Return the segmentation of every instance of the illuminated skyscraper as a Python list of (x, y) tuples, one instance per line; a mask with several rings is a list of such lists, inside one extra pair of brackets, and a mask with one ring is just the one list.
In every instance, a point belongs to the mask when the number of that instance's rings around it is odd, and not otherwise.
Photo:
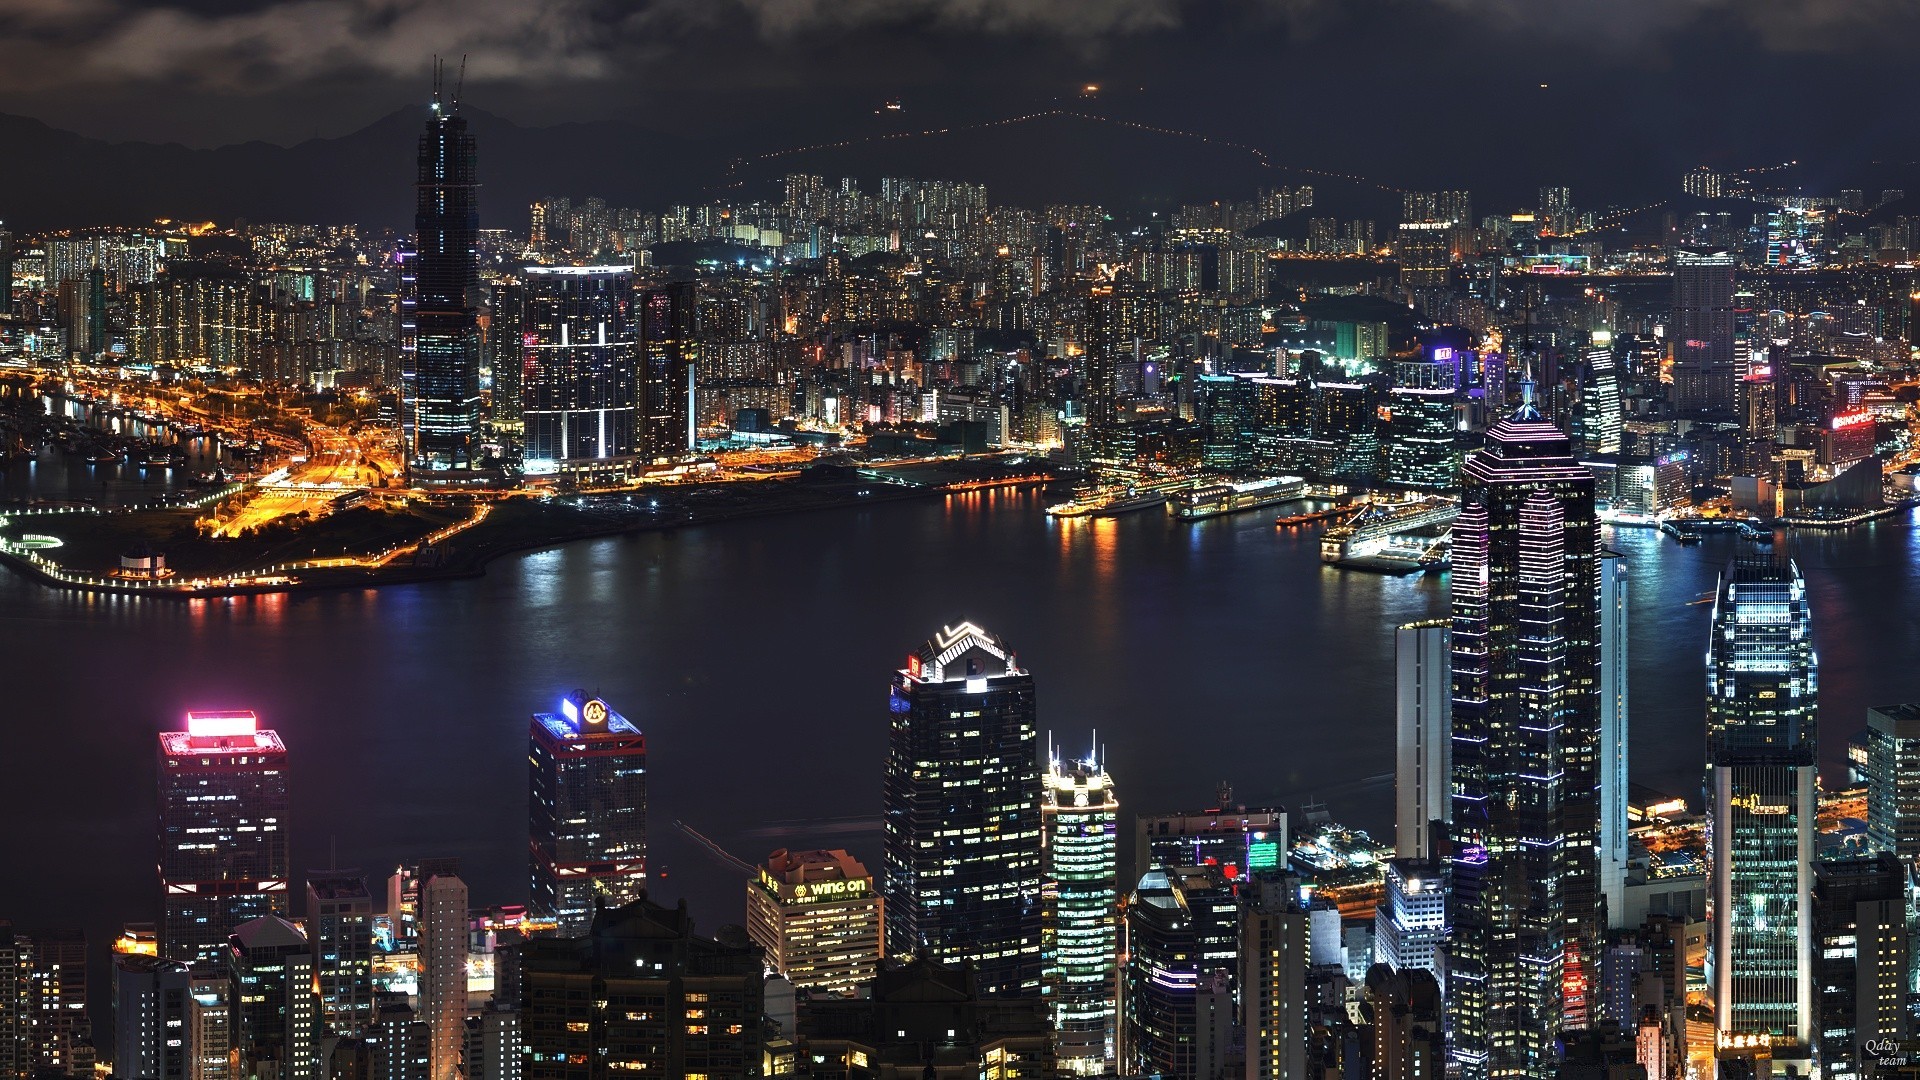
[[(1226, 1040), (1213, 1037), (1216, 1027), (1208, 1023), (1210, 998), (1231, 1000), (1242, 935), (1237, 887), (1215, 866), (1190, 866), (1151, 870), (1142, 876), (1126, 907), (1126, 957), (1122, 1075), (1213, 1076), (1227, 1058)], [(1294, 910), (1290, 927), (1277, 928), (1297, 947), (1291, 958), (1305, 965), (1307, 914)]]
[(1624, 420), (1621, 386), (1610, 334), (1605, 342), (1600, 341), (1601, 334), (1595, 333), (1595, 345), (1586, 351), (1578, 418), (1581, 450), (1585, 454), (1616, 454), (1621, 452)]
[(212, 712), (189, 712), (185, 731), (159, 734), (160, 838), (159, 866), (161, 899), (160, 955), (206, 970), (225, 970), (228, 937), (242, 921), (287, 913), (290, 864), (287, 842), (288, 791), (285, 746), (275, 732), (260, 728), (252, 711)]
[(332, 1033), (351, 1036), (371, 1022), (374, 1014), (372, 969), (373, 907), (365, 877), (355, 870), (311, 871), (306, 878), (306, 927), (313, 946), (323, 1017)]
[(646, 878), (647, 801), (646, 741), (639, 729), (602, 700), (577, 690), (562, 699), (559, 712), (535, 714), (530, 725), (529, 770), (531, 905), (556, 916), (561, 935), (585, 934), (590, 926), (596, 898), (615, 908), (639, 898)]
[(1495, 424), (1463, 467), (1463, 504), (1453, 532), (1452, 613), (1453, 932), (1447, 947), (1451, 1053), (1462, 1079), (1552, 1076), (1557, 1035), (1589, 1025), (1587, 983), (1595, 980), (1601, 926), (1597, 855), (1600, 712), (1599, 553), (1593, 475), (1572, 456), (1567, 436), (1525, 408), (1519, 416)]
[(969, 622), (945, 628), (912, 654), (892, 680), (890, 745), (885, 785), (885, 907), (887, 952), (898, 957), (928, 946), (942, 962), (972, 961), (983, 995), (1038, 994), (1041, 980), (1041, 792), (1034, 682), (1000, 638)]
[(1119, 807), (1110, 776), (1092, 759), (1065, 763), (1055, 758), (1043, 782), (1042, 814), (1044, 914), (1042, 939), (1043, 983), (1052, 1011), (1060, 1070), (1071, 1075), (1101, 1075), (1113, 1069), (1118, 980), (1118, 911), (1117, 820)]
[[(1444, 837), (1444, 824), (1451, 819), (1451, 660), (1448, 625), (1443, 619), (1403, 625), (1395, 630), (1396, 696), (1396, 758), (1395, 781), (1396, 813), (1395, 851), (1402, 858), (1426, 859), (1435, 856), (1435, 841)], [(1436, 822), (1442, 831), (1435, 836)]]
[(1909, 870), (1920, 866), (1920, 704), (1903, 704), (1873, 707), (1868, 712), (1867, 750), (1868, 754), (1868, 839), (1871, 850), (1893, 854)]
[(475, 142), (455, 98), (444, 103), (437, 75), (432, 111), (418, 145), (414, 256), (411, 260), (415, 283), (413, 367), (403, 375), (406, 414), (403, 426), (412, 436), (406, 451), (410, 471), (419, 474), (473, 469), (481, 452), (480, 332), (471, 292), (478, 287), (478, 216)]
[(1709, 411), (1731, 415), (1735, 407), (1736, 365), (1734, 351), (1735, 256), (1728, 251), (1676, 251), (1673, 261), (1673, 329), (1669, 336), (1673, 344), (1672, 401), (1676, 409)]
[(1712, 965), (1718, 1049), (1722, 1057), (1771, 1056), (1775, 1070), (1806, 1074), (1810, 1067), (1813, 1013), (1811, 893), (1815, 830), (1818, 665), (1804, 580), (1793, 561), (1763, 557), (1733, 559), (1722, 573), (1707, 656), (1707, 750), (1711, 795), (1710, 893), (1715, 918)]
[(697, 446), (697, 414), (693, 402), (698, 363), (696, 286), (690, 282), (678, 282), (644, 291), (639, 298), (639, 331), (641, 354), (639, 397), (640, 414), (639, 443), (641, 457), (651, 461), (680, 457)]
[(748, 885), (747, 928), (750, 938), (765, 951), (768, 967), (785, 976), (797, 988), (820, 994), (851, 994), (874, 978), (882, 955), (882, 902), (865, 867), (843, 850), (789, 851), (775, 850)]
[(1118, 412), (1119, 371), (1134, 360), (1141, 333), (1139, 305), (1131, 281), (1125, 278), (1096, 286), (1088, 299), (1083, 388), (1086, 449), (1093, 458), (1112, 455)]
[(1389, 861), (1386, 873), (1386, 899), (1376, 910), (1373, 961), (1399, 971), (1415, 969), (1434, 971), (1437, 949), (1446, 932), (1445, 880), (1438, 864), (1423, 858), (1402, 858)]
[(522, 315), (521, 388), (525, 469), (529, 476), (574, 471), (606, 472), (630, 465), (639, 451), (638, 398), (639, 362), (634, 331), (632, 274), (627, 268), (607, 266), (527, 266)]
[(418, 901), (418, 1014), (428, 1031), (429, 1080), (460, 1080), (460, 1053), (464, 1043), (467, 1002), (468, 917), (469, 889), (450, 865), (423, 869)]

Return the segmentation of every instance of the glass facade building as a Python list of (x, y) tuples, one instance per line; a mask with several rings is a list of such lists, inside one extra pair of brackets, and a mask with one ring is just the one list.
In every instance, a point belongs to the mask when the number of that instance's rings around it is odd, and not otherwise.
[(886, 940), (888, 955), (910, 955), (924, 946), (943, 962), (972, 961), (982, 995), (1037, 994), (1041, 984), (1041, 792), (1034, 680), (1000, 638), (968, 621), (935, 634), (894, 674), (890, 696), (890, 744), (884, 791)]
[(465, 118), (441, 102), (436, 88), (435, 102), (418, 146), (414, 251), (409, 261), (414, 283), (411, 311), (414, 328), (410, 368), (402, 375), (407, 414), (402, 425), (411, 438), (406, 457), (413, 473), (474, 469), (481, 452), (481, 341), (473, 294), (478, 286), (478, 231), (476, 147)]
[(159, 734), (160, 878), (161, 900), (160, 955), (205, 971), (225, 971), (229, 936), (243, 921), (288, 914), (290, 866), (287, 837), (288, 793), (285, 745), (274, 731), (262, 729), (251, 711), (189, 712), (185, 731)]
[(1118, 804), (1109, 775), (1092, 760), (1064, 763), (1055, 759), (1044, 780), (1042, 811), (1044, 853), (1043, 984), (1051, 1008), (1060, 1070), (1071, 1075), (1102, 1075), (1113, 1070), (1116, 1009), (1118, 930)]
[(1711, 961), (1718, 1051), (1724, 1057), (1771, 1056), (1776, 1071), (1807, 1073), (1811, 1051), (1813, 999), (1810, 897), (1815, 852), (1817, 663), (1804, 578), (1792, 561), (1762, 557), (1733, 559), (1721, 575), (1707, 656), (1707, 757), (1711, 791), (1710, 889), (1715, 921)]
[(561, 935), (584, 935), (590, 926), (597, 898), (613, 908), (640, 898), (646, 879), (647, 806), (647, 746), (640, 729), (599, 699), (577, 690), (563, 698), (558, 712), (533, 715), (529, 739), (529, 782), (531, 905), (556, 917)]
[(642, 356), (639, 396), (641, 414), (639, 434), (641, 455), (649, 461), (679, 457), (697, 446), (697, 413), (692, 402), (698, 377), (697, 297), (695, 284), (685, 281), (647, 290), (639, 296), (639, 332)]
[(590, 266), (526, 267), (522, 301), (521, 406), (525, 468), (528, 475), (619, 467), (633, 462), (638, 452), (638, 358), (631, 272), (623, 267)]
[(1589, 1025), (1586, 986), (1596, 982), (1601, 916), (1597, 858), (1600, 714), (1599, 540), (1593, 475), (1573, 457), (1567, 436), (1527, 410), (1488, 429), (1485, 445), (1464, 462), (1462, 508), (1454, 527), (1451, 590), (1453, 837), (1446, 972), (1452, 1062), (1462, 1079), (1553, 1076), (1559, 1033)]

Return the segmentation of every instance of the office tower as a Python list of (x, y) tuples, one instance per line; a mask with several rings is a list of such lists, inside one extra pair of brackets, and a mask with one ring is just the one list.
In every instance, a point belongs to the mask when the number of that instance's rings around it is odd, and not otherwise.
[(1571, 455), (1568, 437), (1524, 406), (1519, 415), (1496, 423), (1463, 467), (1463, 502), (1454, 530), (1451, 594), (1453, 820), (1451, 926), (1447, 955), (1450, 1052), (1463, 1080), (1549, 1074), (1558, 1033), (1587, 1026), (1582, 988), (1599, 942), (1597, 763), (1599, 731), (1599, 558), (1593, 475)]
[(640, 730), (604, 701), (577, 690), (563, 698), (557, 713), (535, 714), (531, 719), (529, 754), (531, 904), (536, 910), (554, 915), (562, 935), (582, 934), (588, 928), (597, 902), (620, 907), (641, 895), (646, 869), (647, 802), (647, 744)]
[(1578, 414), (1580, 450), (1584, 454), (1617, 454), (1623, 451), (1624, 414), (1622, 391), (1610, 334), (1595, 332), (1595, 345), (1586, 351)]
[(1734, 307), (1735, 256), (1728, 251), (1680, 250), (1673, 257), (1674, 300), (1673, 331), (1672, 403), (1676, 409), (1687, 411), (1701, 410), (1729, 414), (1735, 409)]
[(511, 1001), (494, 1000), (484, 1009), (467, 1017), (462, 1060), (463, 1080), (520, 1080), (522, 1072), (518, 990)]
[(1311, 915), (1299, 902), (1296, 879), (1265, 876), (1247, 884), (1239, 928), (1240, 1020), (1245, 1042), (1245, 1076), (1252, 1080), (1304, 1080), (1311, 1032), (1308, 976), (1311, 965)]
[(405, 403), (403, 423), (409, 472), (431, 480), (431, 473), (472, 470), (481, 462), (480, 334), (472, 293), (478, 286), (478, 229), (476, 148), (465, 117), (458, 114), (458, 97), (444, 102), (437, 76), (432, 107), (418, 146), (414, 258), (415, 332), (412, 369), (403, 375)]
[(1447, 928), (1444, 872), (1439, 864), (1430, 858), (1393, 858), (1386, 867), (1384, 901), (1376, 908), (1373, 962), (1386, 965), (1397, 971), (1416, 969), (1434, 971), (1436, 954)]
[[(1179, 1077), (1211, 1077), (1224, 1061), (1228, 1048), (1215, 1044), (1209, 1027), (1201, 1024), (1201, 1000), (1215, 973), (1226, 973), (1229, 992), (1239, 961), (1240, 913), (1234, 884), (1216, 867), (1190, 866), (1151, 870), (1142, 876), (1126, 907), (1123, 1038), (1125, 1053), (1119, 1068), (1123, 1075), (1159, 1073)], [(1307, 939), (1306, 916), (1301, 914), (1297, 940), (1303, 946)]]
[(677, 282), (643, 291), (638, 298), (641, 359), (639, 394), (640, 421), (639, 450), (641, 457), (649, 461), (678, 458), (697, 447), (697, 411), (692, 403), (698, 376), (697, 299), (695, 283)]
[(1815, 1053), (1823, 1080), (1856, 1080), (1880, 1070), (1865, 1046), (1885, 1042), (1903, 1046), (1911, 1030), (1907, 1010), (1910, 937), (1906, 918), (1908, 869), (1892, 854), (1883, 852), (1868, 858), (1816, 861), (1813, 865), (1813, 983), (1818, 989)]
[(30, 974), (32, 951), (31, 942), (25, 934), (14, 929), (10, 923), (0, 919), (0, 1080), (26, 1080), (33, 1072), (31, 1029), (32, 1020)]
[(1920, 704), (1876, 706), (1868, 710), (1867, 750), (1868, 802), (1868, 840), (1871, 851), (1894, 854), (1904, 868), (1920, 867)]
[(625, 470), (639, 453), (638, 397), (639, 361), (635, 333), (632, 274), (627, 268), (615, 266), (526, 267), (522, 316), (522, 416), (525, 466), (528, 475)]
[(458, 1080), (467, 1004), (468, 914), (468, 888), (450, 865), (433, 872), (423, 869), (418, 902), (418, 996), (420, 1020), (427, 1025), (429, 1036), (429, 1067), (431, 1080)]
[(1771, 1054), (1775, 1069), (1805, 1074), (1811, 1049), (1813, 1001), (1810, 893), (1815, 830), (1817, 660), (1804, 581), (1793, 561), (1760, 557), (1733, 559), (1723, 571), (1713, 613), (1707, 676), (1707, 747), (1713, 824), (1709, 857), (1715, 928), (1713, 982), (1718, 1053), (1724, 1058)]
[(1110, 777), (1092, 754), (1083, 761), (1052, 760), (1043, 782), (1041, 810), (1043, 851), (1042, 872), (1044, 905), (1042, 929), (1043, 985), (1052, 1010), (1060, 1070), (1071, 1075), (1099, 1075), (1111, 1070), (1114, 1056), (1119, 931), (1116, 919), (1119, 905), (1117, 824), (1119, 805)]
[(1455, 448), (1454, 390), (1450, 387), (1417, 387), (1395, 386), (1388, 391), (1385, 454), (1385, 478), (1394, 485), (1414, 490), (1435, 491), (1452, 490), (1458, 486), (1459, 457)]
[(754, 1075), (762, 1068), (763, 956), (738, 927), (723, 927), (717, 940), (697, 936), (683, 900), (676, 910), (642, 899), (595, 914), (589, 934), (577, 937), (533, 938), (523, 947), (521, 1024), (526, 1080), (613, 1080), (637, 1073), (664, 1078), (704, 1074), (712, 1078)]
[(189, 1080), (193, 1072), (195, 1048), (189, 1027), (192, 979), (186, 964), (149, 955), (116, 954), (113, 967), (113, 1075), (120, 1080)]
[(317, 982), (323, 1019), (332, 1034), (357, 1035), (373, 1018), (373, 905), (365, 877), (357, 870), (310, 871), (306, 879), (306, 927), (314, 947)]
[(1442, 619), (1401, 625), (1395, 630), (1396, 852), (1403, 858), (1425, 859), (1435, 857), (1435, 841), (1443, 838), (1445, 823), (1451, 820), (1451, 659), (1448, 624)]
[(1284, 869), (1288, 844), (1288, 821), (1284, 809), (1233, 807), (1231, 787), (1224, 785), (1216, 792), (1218, 807), (1204, 811), (1159, 815), (1136, 815), (1134, 865), (1144, 870), (1180, 866), (1213, 865), (1236, 877)]
[(159, 734), (161, 955), (207, 971), (225, 971), (228, 935), (241, 923), (264, 916), (287, 914), (290, 865), (287, 843), (288, 786), (286, 748), (275, 731), (260, 728), (252, 711), (189, 712), (185, 730)]
[(982, 996), (971, 965), (965, 962), (945, 963), (924, 954), (910, 958), (888, 957), (858, 997), (813, 998), (799, 1004), (796, 1020), (797, 1031), (814, 1060), (804, 1073), (817, 1080), (942, 1076), (1033, 1078), (1058, 1076), (1046, 1002), (1034, 996)]
[(788, 978), (796, 988), (818, 993), (849, 994), (872, 979), (883, 952), (881, 900), (865, 867), (843, 850), (790, 851), (774, 850), (747, 887), (747, 929), (752, 940), (765, 951), (768, 968)]
[(32, 934), (32, 960), (29, 968), (32, 1050), (37, 1072), (72, 1076), (93, 1074), (95, 1055), (90, 1018), (87, 1009), (88, 949), (84, 932), (77, 928), (54, 928)]
[(1598, 674), (1599, 704), (1599, 734), (1597, 778), (1599, 889), (1606, 906), (1607, 926), (1622, 927), (1627, 918), (1626, 885), (1630, 855), (1628, 808), (1629, 799), (1628, 620), (1628, 562), (1617, 553), (1607, 551), (1600, 558), (1599, 647)]
[(383, 995), (374, 1011), (374, 1017), (367, 1031), (369, 1080), (430, 1080), (432, 1073), (431, 1057), (432, 1033), (403, 995)]
[(277, 916), (266, 916), (242, 923), (232, 932), (229, 961), (232, 1040), (241, 1076), (277, 1080), (317, 1080), (325, 1074), (317, 1052), (322, 1033), (312, 948), (299, 928)]
[(907, 659), (892, 681), (890, 747), (884, 787), (886, 953), (898, 956), (927, 947), (943, 962), (972, 961), (982, 995), (1039, 993), (1041, 968), (1041, 791), (1034, 680), (999, 637), (967, 621), (940, 631)]
[(1382, 963), (1370, 969), (1365, 980), (1364, 1007), (1372, 1023), (1373, 1045), (1371, 1080), (1432, 1080), (1445, 1074), (1441, 988), (1431, 972), (1423, 969), (1395, 970)]

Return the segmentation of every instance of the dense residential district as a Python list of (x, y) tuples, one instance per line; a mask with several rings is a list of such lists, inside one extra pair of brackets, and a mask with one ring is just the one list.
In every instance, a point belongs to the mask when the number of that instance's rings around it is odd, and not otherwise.
[[(0, 559), (45, 587), (176, 600), (476, 573), (493, 554), (599, 533), (651, 530), (995, 486), (1043, 487), (1058, 528), (1133, 512), (1188, 522), (1244, 512), (1322, 534), (1323, 574), (1433, 574), (1451, 600), (1446, 618), (1378, 629), (1395, 640), (1392, 842), (1339, 824), (1324, 805), (1248, 807), (1196, 776), (1194, 806), (1133, 806), (1092, 732), (1052, 732), (1016, 647), (963, 608), (871, 677), (886, 733), (882, 860), (825, 847), (730, 860), (742, 906), (706, 912), (651, 895), (645, 706), (547, 686), (553, 709), (526, 719), (526, 832), (487, 841), (527, 855), (524, 893), (474, 896), (453, 859), (356, 870), (352, 836), (331, 853), (289, 850), (289, 796), (305, 752), (258, 702), (157, 717), (158, 871), (116, 937), (60, 925), (0, 927), (0, 1080), (543, 1080), (1128, 1076), (1380, 1080), (1856, 1078), (1913, 1071), (1915, 859), (1920, 858), (1920, 704), (1819, 717), (1821, 612), (1792, 553), (1799, 538), (1881, 524), (1914, 502), (1920, 210), (1900, 191), (1775, 191), (1767, 171), (1687, 173), (1658, 207), (1585, 207), (1563, 186), (1525, 207), (1477, 207), (1468, 191), (1403, 192), (1398, 222), (1323, 217), (1307, 185), (1152, 211), (998, 205), (975, 183), (789, 175), (779, 190), (662, 211), (613, 207), (587, 193), (483, 207), (484, 150), (446, 97), (423, 118), (412, 234), (339, 224), (162, 222), (0, 237), (0, 434), (8, 471)], [(1610, 544), (1637, 529), (1675, 552), (1734, 543), (1714, 591), (1697, 683), (1705, 764), (1698, 787), (1657, 793), (1629, 784), (1627, 566)], [(1820, 776), (1819, 729), (1853, 774)]]

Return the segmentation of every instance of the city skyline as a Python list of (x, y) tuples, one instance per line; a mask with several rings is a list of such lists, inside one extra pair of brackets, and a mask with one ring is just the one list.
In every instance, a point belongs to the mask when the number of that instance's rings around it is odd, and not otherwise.
[[(1911, 679), (1920, 633), (1904, 602), (1920, 545), (1920, 221), (1899, 178), (1871, 183), (1847, 155), (1755, 168), (1722, 163), (1698, 131), (1630, 164), (1664, 173), (1657, 199), (1626, 206), (1571, 157), (1525, 189), (1456, 181), (1406, 189), (1365, 174), (1302, 170), (1250, 142), (1104, 112), (1153, 95), (1091, 80), (1043, 111), (926, 130), (906, 96), (881, 100), (862, 134), (756, 154), (737, 133), (724, 179), (677, 203), (592, 187), (469, 107), (467, 58), (434, 57), (430, 98), (369, 161), (414, 208), (411, 230), (354, 214), (305, 225), (234, 200), (213, 220), (44, 229), (50, 195), (0, 235), (0, 629), (19, 711), (0, 894), (0, 1080), (576, 1080), (930, 1076), (1435, 1080), (1865, 1080), (1919, 1027), (1920, 768)], [(991, 0), (958, 14), (884, 0), (838, 14), (838, 31), (1098, 46), (1260, 25), (1316, 35), (1351, 17), (1308, 6), (1205, 14), (1179, 0), (1115, 9)], [(153, 34), (137, 82), (252, 29), (261, 90), (281, 94), (280, 0), (233, 11), (100, 2)], [(670, 4), (613, 14), (560, 0), (534, 25), (508, 6), (485, 23), (533, 58), (561, 42), (588, 84), (640, 20), (687, 45)], [(967, 166), (1047, 167), (1005, 147), (1037, 136), (1102, 163), (1118, 200), (1032, 200)], [(1701, 16), (1615, 11), (1602, 28), (1569, 9), (1553, 29), (1648, 50), (1686, 41)], [(303, 8), (386, 36), (469, 25), (440, 0), (370, 16), (340, 0)], [(1790, 4), (1720, 27), (1777, 56), (1816, 13), (1830, 46), (1858, 26)], [(963, 165), (871, 174), (816, 163), (895, 144), (960, 152)], [(44, 60), (99, 14), (34, 8), (10, 12)], [(817, 11), (743, 8), (740, 27), (793, 44), (823, 30)], [(1182, 142), (1190, 157), (1114, 156), (1089, 131)], [(621, 149), (694, 174), (704, 167), (664, 135)], [(1158, 166), (1215, 184), (1198, 198), (1155, 186)], [(590, 120), (564, 129), (588, 167), (603, 130)], [(242, 187), (299, 158), (261, 147)], [(322, 163), (306, 177), (351, 198), (346, 172)], [(399, 60), (370, 52), (357, 70), (373, 88)], [(1220, 152), (1267, 173), (1256, 182), (1211, 167)], [(1480, 27), (1490, 12), (1454, 4), (1442, 21)], [(1420, 0), (1361, 0), (1423, 19)], [(184, 51), (167, 18), (206, 32)]]

